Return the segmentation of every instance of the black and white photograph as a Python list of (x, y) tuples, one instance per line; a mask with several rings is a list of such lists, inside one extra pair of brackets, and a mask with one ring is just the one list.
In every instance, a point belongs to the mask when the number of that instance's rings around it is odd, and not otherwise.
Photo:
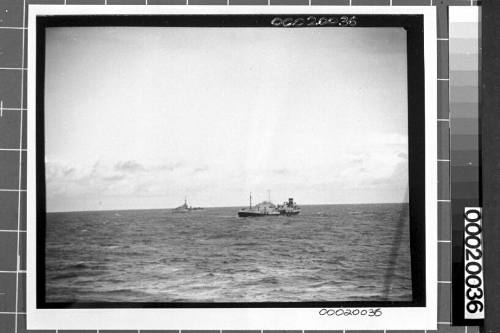
[[(312, 328), (325, 329), (328, 321), (315, 322), (310, 316), (319, 317), (337, 307), (354, 309), (349, 313), (372, 314), (383, 327), (401, 328), (410, 323), (426, 326), (433, 321), (435, 308), (427, 302), (435, 297), (432, 262), (435, 248), (426, 241), (426, 235), (433, 239), (432, 217), (435, 150), (435, 123), (428, 116), (435, 104), (427, 83), (435, 68), (424, 65), (424, 52), (436, 52), (424, 42), (424, 26), (432, 25), (421, 15), (372, 15), (369, 7), (352, 12), (293, 12), (237, 15), (207, 14), (200, 8), (201, 15), (142, 15), (96, 16), (40, 16), (37, 20), (36, 46), (36, 92), (36, 121), (29, 124), (30, 133), (36, 132), (36, 174), (36, 197), (28, 196), (29, 207), (36, 207), (36, 262), (29, 260), (30, 269), (36, 268), (35, 289), (36, 303), (29, 303), (33, 327), (48, 328), (55, 317), (68, 329), (98, 326), (85, 324), (90, 315), (100, 328), (140, 327), (161, 328), (161, 322), (178, 327), (262, 328), (272, 323), (296, 329), (305, 320)], [(343, 327), (362, 328), (367, 319), (336, 319)], [(193, 309), (207, 309), (193, 327), (188, 315)], [(415, 320), (400, 322), (398, 317), (415, 308)], [(164, 309), (167, 321), (150, 321), (149, 316), (162, 316)], [(113, 318), (121, 312), (128, 320), (117, 322)]]
[[(335, 315), (335, 327), (361, 329), (371, 320), (370, 327), (401, 328), (411, 325), (430, 327), (434, 321), (435, 277), (435, 230), (428, 225), (435, 219), (435, 123), (430, 116), (435, 106), (435, 90), (429, 89), (435, 69), (424, 61), (436, 51), (429, 42), (434, 17), (420, 8), (380, 9), (368, 7), (330, 12), (284, 8), (280, 12), (269, 9), (171, 8), (159, 16), (123, 7), (107, 9), (61, 9), (62, 17), (40, 7), (31, 40), (36, 42), (36, 57), (32, 54), (30, 66), (36, 66), (36, 94), (31, 90), (30, 101), (36, 105), (36, 121), (29, 122), (30, 146), (36, 145), (36, 160), (29, 165), (31, 184), (36, 184), (36, 196), (27, 196), (37, 221), (34, 247), (27, 248), (36, 256), (27, 265), (36, 271), (36, 278), (28, 280), (33, 327), (48, 328), (55, 319), (66, 328), (161, 328), (170, 327), (248, 329), (272, 327), (328, 329), (336, 308), (348, 309), (341, 318)], [(414, 319), (403, 322), (399, 319), (411, 314)], [(190, 319), (196, 309), (197, 323)]]
[(286, 302), (370, 300), (381, 301), (412, 301), (410, 260), (408, 177), (408, 116), (406, 31), (402, 28), (333, 28), (318, 29), (119, 27), (53, 27), (46, 31), (45, 118), (45, 151), (47, 207), (46, 294), (47, 302)]

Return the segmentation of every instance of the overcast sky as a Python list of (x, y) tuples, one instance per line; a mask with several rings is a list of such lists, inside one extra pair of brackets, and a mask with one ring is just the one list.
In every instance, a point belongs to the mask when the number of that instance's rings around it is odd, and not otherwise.
[(408, 178), (407, 139), (406, 32), (398, 28), (315, 28), (295, 29), (256, 28), (151, 28), (122, 27), (86, 28), (49, 28), (47, 32), (45, 125), (46, 129), (47, 205), (49, 211), (156, 208), (169, 208), (182, 204), (185, 195), (192, 206), (245, 206), (251, 190), (256, 201), (265, 199), (270, 188), (273, 201), (280, 202), (292, 195), (299, 204), (406, 202)]

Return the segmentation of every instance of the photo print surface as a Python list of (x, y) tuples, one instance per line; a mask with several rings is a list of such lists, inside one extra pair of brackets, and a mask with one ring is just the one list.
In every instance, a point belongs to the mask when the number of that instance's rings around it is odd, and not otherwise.
[(293, 29), (214, 27), (50, 27), (46, 29), (44, 99), (46, 206), (45, 253), (45, 301), (49, 303), (157, 302), (168, 303), (235, 303), (361, 301), (412, 301), (412, 282), (410, 254), (407, 31), (401, 27)]

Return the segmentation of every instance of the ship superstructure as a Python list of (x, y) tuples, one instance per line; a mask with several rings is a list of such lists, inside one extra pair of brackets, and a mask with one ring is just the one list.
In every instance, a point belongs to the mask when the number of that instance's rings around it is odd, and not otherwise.
[(254, 217), (265, 216), (296, 215), (300, 213), (300, 209), (297, 205), (293, 200), (293, 198), (289, 198), (288, 202), (284, 202), (283, 205), (276, 205), (272, 203), (269, 196), (268, 201), (264, 201), (252, 207), (252, 196), (250, 192), (249, 203), (249, 207), (247, 208), (241, 209), (237, 212), (239, 217)]
[(288, 202), (284, 202), (282, 205), (278, 205), (277, 208), (279, 211), (281, 215), (296, 215), (300, 213), (300, 207), (294, 202), (293, 198), (288, 198)]
[(173, 209), (174, 212), (188, 212), (194, 210), (201, 210), (204, 208), (198, 207), (196, 207), (188, 206), (187, 201), (187, 197), (185, 197), (184, 204), (180, 206)]

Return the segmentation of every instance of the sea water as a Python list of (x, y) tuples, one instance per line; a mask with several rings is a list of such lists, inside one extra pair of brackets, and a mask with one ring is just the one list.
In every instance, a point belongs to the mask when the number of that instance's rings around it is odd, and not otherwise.
[(226, 208), (210, 208), (181, 213), (170, 210), (138, 210), (47, 213), (46, 254), (46, 301), (51, 302), (274, 302), (384, 300), (411, 301), (411, 277), (408, 204), (319, 205), (303, 206), (300, 215), (241, 218), (237, 216), (238, 207)]

